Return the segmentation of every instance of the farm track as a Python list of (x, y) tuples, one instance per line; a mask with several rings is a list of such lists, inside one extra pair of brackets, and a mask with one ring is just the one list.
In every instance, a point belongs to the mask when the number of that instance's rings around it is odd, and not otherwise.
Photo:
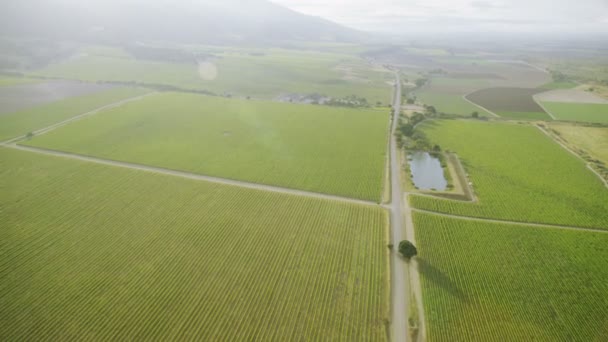
[(544, 93), (541, 93), (537, 94), (532, 97), (535, 102), (550, 116), (552, 120), (558, 120), (553, 114), (553, 113), (546, 108), (542, 103), (542, 102), (537, 99), (537, 96), (542, 94)]
[(468, 96), (474, 93), (479, 90), (477, 90), (462, 96), (463, 99), (467, 102), (487, 112), (493, 116), (497, 118), (501, 118), (501, 116), (486, 108), (468, 99), (467, 96)]
[(608, 233), (608, 230), (603, 229), (599, 228), (588, 228), (569, 226), (548, 224), (536, 223), (532, 223), (517, 221), (513, 221), (496, 219), (475, 217), (467, 216), (463, 216), (432, 211), (420, 209), (412, 208), (411, 211), (416, 212), (438, 216), (462, 220), (481, 222), (516, 225), (519, 226), (534, 227), (550, 229), (570, 230), (577, 231), (582, 231), (596, 233)]
[(167, 175), (195, 180), (240, 187), (258, 190), (299, 196), (310, 197), (319, 199), (345, 202), (355, 204), (370, 206), (379, 206), (376, 202), (355, 199), (306, 191), (261, 184), (257, 183), (252, 183), (217, 177), (208, 176), (187, 172), (162, 168), (126, 162), (117, 161), (82, 155), (34, 147), (19, 145), (15, 143), (8, 144), (4, 143), (2, 146), (19, 150), (65, 158), (105, 165)]
[[(42, 135), (69, 124), (87, 117), (97, 114), (102, 111), (122, 106), (128, 103), (140, 100), (146, 97), (151, 96), (157, 94), (157, 92), (152, 92), (134, 97), (129, 98), (105, 105), (84, 113), (77, 115), (65, 120), (43, 128), (31, 132), (35, 135)], [(27, 138), (26, 135), (12, 138), (1, 143), (0, 144), (5, 145), (18, 142)]]
[(410, 283), (407, 270), (408, 266), (399, 255), (396, 247), (407, 233), (403, 228), (404, 213), (402, 203), (403, 192), (400, 181), (401, 167), (395, 135), (397, 128), (401, 105), (401, 80), (398, 72), (395, 72), (395, 79), (393, 111), (391, 134), (390, 138), (391, 190), (391, 202), (387, 209), (389, 209), (391, 214), (391, 229), (393, 249), (391, 259), (391, 279), (392, 317), (391, 321), (392, 329), (391, 340), (394, 342), (400, 342), (407, 341), (409, 337), (408, 311), (409, 307), (410, 292), (409, 287)]

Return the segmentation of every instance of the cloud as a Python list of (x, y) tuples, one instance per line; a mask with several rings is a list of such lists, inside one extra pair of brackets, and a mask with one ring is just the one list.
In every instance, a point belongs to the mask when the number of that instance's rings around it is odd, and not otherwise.
[(308, 14), (324, 17), (342, 24), (363, 30), (393, 32), (397, 30), (411, 32), (415, 31), (444, 32), (452, 29), (465, 30), (473, 32), (486, 29), (501, 31), (517, 31), (528, 30), (536, 32), (541, 31), (572, 31), (574, 25), (577, 30), (608, 32), (608, 0), (577, 0), (575, 7), (570, 0), (396, 0), (272, 0), (275, 2)]

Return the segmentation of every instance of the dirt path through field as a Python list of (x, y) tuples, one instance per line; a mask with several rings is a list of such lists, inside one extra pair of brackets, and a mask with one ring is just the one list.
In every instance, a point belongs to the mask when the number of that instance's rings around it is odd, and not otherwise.
[[(416, 258), (412, 258), (409, 263), (410, 273), (409, 271), (410, 279), (410, 284), (415, 303), (417, 309), (418, 325), (418, 330), (417, 341), (419, 342), (426, 341), (426, 330), (425, 315), (423, 303), (420, 275), (418, 264)], [(409, 193), (403, 193), (403, 213), (405, 217), (406, 238), (415, 245), (417, 245), (415, 237), (415, 231), (412, 213), (412, 209), (409, 202)]]
[[(88, 112), (77, 115), (65, 120), (43, 128), (36, 130), (32, 132), (35, 136), (42, 135), (50, 132), (56, 129), (82, 119), (96, 114), (102, 111), (110, 109), (119, 107), (130, 102), (137, 101), (149, 96), (156, 94), (156, 92), (151, 92), (145, 94), (134, 97), (129, 98), (105, 105), (92, 110)], [(23, 140), (27, 138), (27, 136), (18, 136), (20, 137), (13, 138), (0, 143), (2, 144), (9, 144), (17, 142)]]
[(402, 196), (403, 192), (400, 179), (401, 169), (396, 138), (394, 133), (397, 129), (401, 105), (401, 80), (398, 72), (395, 72), (395, 83), (393, 101), (393, 112), (390, 142), (391, 180), (391, 202), (388, 208), (391, 213), (391, 228), (393, 248), (391, 254), (391, 287), (392, 309), (392, 332), (391, 336), (393, 342), (399, 342), (408, 341), (409, 335), (408, 315), (409, 303), (409, 279), (407, 269), (408, 266), (401, 257), (398, 252), (398, 244), (405, 238), (405, 232), (403, 228)]
[(462, 97), (465, 101), (473, 105), (474, 106), (479, 108), (487, 112), (493, 116), (497, 118), (501, 118), (501, 117), (492, 111), (474, 102), (473, 102), (466, 97), (475, 92), (471, 92), (471, 93), (462, 96)]
[(471, 221), (493, 223), (514, 225), (519, 226), (534, 227), (550, 229), (568, 230), (577, 231), (589, 232), (596, 233), (608, 233), (608, 230), (599, 228), (590, 228), (578, 227), (559, 225), (550, 224), (534, 223), (530, 223), (518, 221), (501, 220), (497, 219), (464, 216), (449, 214), (426, 210), (413, 208), (412, 211), (422, 213), (455, 219)]
[(252, 183), (203, 175), (151, 166), (105, 159), (46, 149), (20, 145), (14, 143), (8, 144), (5, 143), (0, 145), (9, 148), (41, 154), (89, 162), (93, 163), (142, 171), (173, 176), (190, 179), (240, 187), (252, 189), (293, 195), (345, 202), (355, 204), (370, 206), (378, 206), (379, 204), (374, 202), (318, 193), (286, 188), (278, 187), (256, 183)]

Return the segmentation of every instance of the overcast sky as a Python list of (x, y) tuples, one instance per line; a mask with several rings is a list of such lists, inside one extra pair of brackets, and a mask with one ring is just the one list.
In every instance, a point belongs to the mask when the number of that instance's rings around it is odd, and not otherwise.
[(608, 0), (270, 0), (274, 2), (304, 13), (323, 17), (351, 27), (363, 30), (399, 33), (416, 32), (424, 32), (437, 33), (449, 31), (469, 32), (489, 31), (496, 32), (518, 32), (591, 31), (608, 33)]

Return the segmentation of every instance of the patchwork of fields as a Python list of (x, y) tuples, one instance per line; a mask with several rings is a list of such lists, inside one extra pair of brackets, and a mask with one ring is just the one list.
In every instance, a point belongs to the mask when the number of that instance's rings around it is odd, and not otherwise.
[(608, 256), (608, 234), (549, 229), (467, 221), (415, 213), (414, 218), (420, 255), (418, 259), (422, 280), (426, 318), (428, 323), (428, 341), (534, 341), (602, 341), (608, 339), (608, 296), (608, 268), (604, 267)]
[(583, 162), (574, 157), (537, 129), (530, 126), (510, 124), (494, 124), (465, 121), (434, 121), (420, 126), (433, 143), (439, 144), (443, 149), (457, 152), (469, 174), (479, 201), (478, 203), (470, 203), (416, 196), (411, 197), (412, 206), (417, 208), (466, 216), (493, 218), (523, 222), (536, 222), (608, 229), (608, 192), (599, 178), (590, 171)]
[(0, 87), (0, 115), (8, 114), (20, 111), (74, 97), (90, 95), (109, 90), (112, 86), (70, 81), (49, 81), (30, 84), (18, 84), (10, 86)]
[(186, 89), (211, 91), (217, 94), (228, 93), (238, 97), (251, 97), (265, 99), (273, 99), (285, 93), (321, 94), (340, 98), (355, 94), (360, 97), (365, 97), (369, 103), (381, 102), (386, 105), (390, 100), (390, 87), (386, 82), (393, 79), (391, 74), (374, 70), (362, 60), (349, 55), (327, 53), (272, 49), (260, 54), (254, 51), (225, 49), (225, 51), (212, 52), (215, 57), (201, 63), (175, 63), (160, 61), (136, 59), (127, 54), (114, 51), (110, 54), (94, 50), (85, 55), (70, 61), (51, 65), (43, 69), (34, 71), (33, 75), (92, 81), (115, 81), (167, 85)]
[(209, 340), (385, 340), (388, 310), (386, 242), (388, 218), (384, 209), (244, 189), (92, 164), (0, 148), (0, 246), (0, 318), (0, 340), (106, 340), (110, 339)]
[(388, 113), (383, 110), (366, 110), (239, 100), (174, 93), (163, 93), (146, 98), (80, 121), (28, 141), (28, 145), (185, 171), (214, 176), (376, 201), (380, 200), (384, 177), (388, 120)]
[(44, 105), (37, 106), (29, 109), (0, 115), (0, 141), (24, 135), (28, 133), (51, 125), (70, 118), (109, 104), (148, 93), (151, 91), (139, 88), (115, 88), (89, 95), (74, 97)]

